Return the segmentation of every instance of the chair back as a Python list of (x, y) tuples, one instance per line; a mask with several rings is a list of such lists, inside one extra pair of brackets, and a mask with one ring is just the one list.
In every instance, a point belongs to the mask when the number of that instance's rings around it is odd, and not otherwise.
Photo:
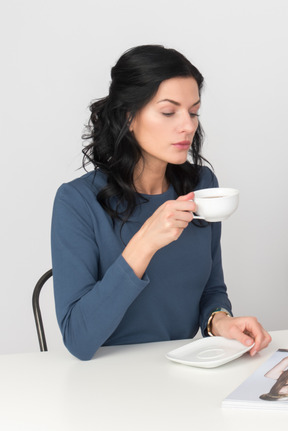
[(41, 277), (36, 284), (33, 291), (32, 299), (32, 303), (33, 311), (36, 327), (40, 349), (40, 351), (48, 351), (45, 334), (42, 318), (39, 299), (42, 287), (43, 287), (46, 282), (52, 275), (52, 269), (51, 269), (41, 276)]

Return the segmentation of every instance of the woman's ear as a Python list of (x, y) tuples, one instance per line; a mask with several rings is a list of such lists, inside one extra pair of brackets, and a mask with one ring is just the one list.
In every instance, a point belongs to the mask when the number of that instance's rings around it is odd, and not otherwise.
[(134, 118), (133, 118), (131, 113), (127, 113), (127, 125), (129, 129), (130, 132), (133, 132)]

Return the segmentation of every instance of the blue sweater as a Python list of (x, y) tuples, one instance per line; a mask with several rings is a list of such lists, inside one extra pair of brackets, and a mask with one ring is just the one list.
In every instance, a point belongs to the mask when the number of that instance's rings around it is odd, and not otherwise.
[[(97, 192), (106, 185), (106, 176), (99, 171), (93, 171), (60, 187), (55, 197), (52, 222), (52, 254), (55, 300), (57, 317), (65, 345), (72, 354), (83, 360), (91, 359), (100, 346), (148, 342), (177, 339), (188, 339), (194, 337), (200, 327), (204, 336), (209, 315), (216, 307), (222, 307), (231, 312), (231, 305), (227, 295), (223, 277), (220, 243), (221, 223), (210, 223), (205, 227), (198, 227), (190, 223), (178, 240), (159, 250), (153, 257), (142, 279), (138, 278), (121, 254), (125, 246), (146, 220), (165, 201), (178, 198), (172, 186), (163, 194), (147, 196), (148, 201), (139, 204), (130, 220), (126, 223), (121, 231), (121, 221), (116, 221), (114, 228), (111, 218), (103, 209), (96, 199)], [(218, 186), (216, 178), (209, 168), (203, 166), (200, 180), (197, 189)]]

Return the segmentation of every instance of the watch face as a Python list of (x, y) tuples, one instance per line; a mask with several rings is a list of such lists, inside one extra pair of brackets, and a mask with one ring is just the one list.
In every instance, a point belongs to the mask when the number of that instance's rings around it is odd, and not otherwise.
[(225, 308), (219, 307), (221, 308), (216, 308), (218, 309), (214, 310), (214, 314), (216, 312), (224, 312), (230, 315), (230, 314)]

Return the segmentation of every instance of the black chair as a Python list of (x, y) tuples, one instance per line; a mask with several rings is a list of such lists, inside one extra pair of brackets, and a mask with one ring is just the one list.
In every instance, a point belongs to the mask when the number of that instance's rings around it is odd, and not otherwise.
[(40, 307), (39, 300), (40, 293), (43, 286), (46, 282), (52, 275), (52, 269), (50, 269), (44, 274), (42, 276), (37, 282), (33, 291), (32, 302), (33, 311), (39, 343), (40, 349), (40, 351), (48, 351), (45, 334)]

